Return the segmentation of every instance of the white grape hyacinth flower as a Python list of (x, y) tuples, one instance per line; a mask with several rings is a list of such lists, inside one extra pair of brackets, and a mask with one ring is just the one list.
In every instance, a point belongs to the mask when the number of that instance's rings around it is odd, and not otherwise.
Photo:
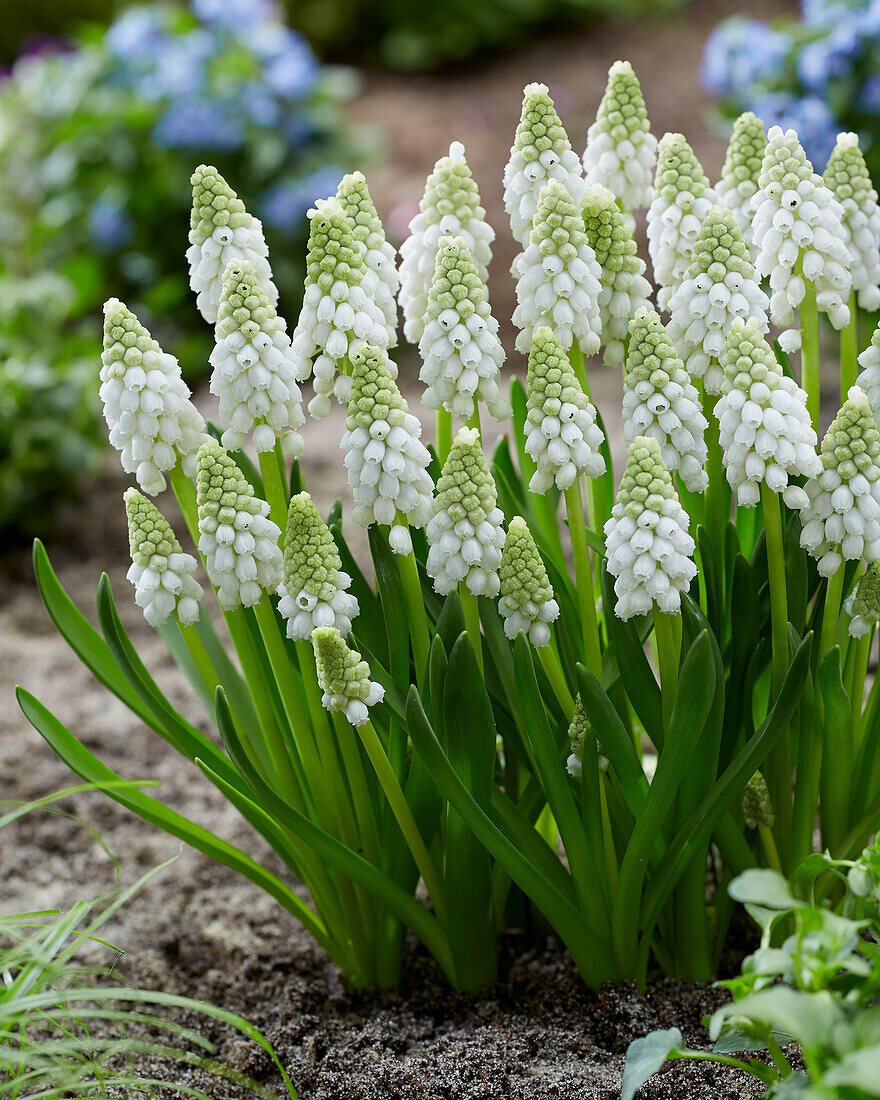
[(369, 708), (382, 701), (385, 691), (379, 683), (370, 680), (370, 669), (359, 653), (349, 648), (340, 632), (331, 625), (316, 628), (312, 635), (317, 677), (322, 693), (322, 704), (328, 711), (342, 713), (350, 724), (357, 727), (369, 721)]
[(722, 356), (724, 375), (723, 392), (715, 407), (727, 479), (740, 507), (753, 507), (759, 503), (762, 485), (781, 495), (787, 506), (793, 509), (802, 509), (809, 503), (805, 490), (790, 480), (799, 476), (814, 477), (821, 473), (822, 465), (816, 452), (817, 438), (806, 405), (806, 394), (793, 379), (784, 374), (758, 323), (753, 319), (737, 319), (732, 325)]
[(580, 202), (584, 188), (580, 159), (574, 152), (545, 84), (533, 83), (525, 86), (521, 117), (504, 174), (504, 205), (510, 219), (512, 234), (524, 249), (528, 247), (533, 222), (542, 190), (551, 180), (561, 183), (576, 203)]
[(179, 464), (187, 477), (195, 475), (197, 453), (205, 437), (205, 421), (191, 401), (189, 390), (183, 381), (178, 360), (164, 351), (130, 310), (117, 299), (111, 298), (104, 305), (103, 342), (100, 395), (111, 444), (119, 452), (124, 472), (134, 474), (142, 490), (153, 496), (166, 488), (165, 474)]
[(867, 395), (875, 418), (880, 425), (880, 324), (874, 330), (871, 342), (867, 348), (859, 354), (858, 360), (861, 370), (857, 379), (858, 384)]
[(504, 623), (505, 635), (513, 641), (520, 632), (526, 633), (532, 645), (539, 647), (549, 644), (551, 635), (549, 625), (559, 617), (560, 610), (544, 564), (528, 526), (522, 517), (516, 516), (510, 521), (503, 549), (499, 573), (501, 594), (498, 607)]
[(148, 623), (154, 627), (160, 626), (175, 612), (181, 624), (188, 627), (198, 621), (202, 589), (193, 575), (197, 567), (196, 559), (183, 551), (169, 524), (152, 502), (132, 487), (124, 495), (132, 563), (126, 576), (135, 588), (135, 602), (141, 608)]
[(388, 340), (387, 347), (392, 348), (397, 345), (397, 298), (400, 285), (400, 278), (397, 266), (397, 252), (386, 238), (384, 227), (373, 202), (363, 173), (357, 171), (344, 175), (337, 188), (337, 197), (352, 225), (354, 238), (361, 248), (368, 278), (372, 283), (372, 297), (383, 314)]
[(880, 559), (880, 435), (866, 393), (854, 385), (822, 441), (821, 450), (822, 471), (807, 482), (805, 487), (808, 502), (801, 512), (801, 545), (817, 560), (820, 576), (831, 577), (842, 565), (844, 560), (873, 561)]
[(736, 319), (752, 319), (764, 332), (769, 327), (766, 314), (769, 303), (757, 280), (748, 250), (732, 212), (716, 205), (706, 215), (694, 247), (688, 271), (669, 302), (670, 317), (669, 336), (679, 352), (691, 377), (702, 379), (706, 394), (716, 395), (721, 392), (723, 376), (720, 360), (728, 333)]
[(261, 222), (247, 211), (242, 201), (213, 166), (200, 165), (191, 177), (193, 197), (189, 238), (190, 244), (186, 254), (189, 265), (191, 290), (197, 294), (197, 306), (204, 319), (211, 324), (215, 324), (221, 295), (223, 275), (229, 263), (246, 260), (252, 264), (258, 279), (272, 307), (278, 303), (278, 291), (274, 284)]
[(849, 635), (854, 638), (860, 638), (866, 635), (880, 623), (880, 569), (877, 562), (868, 565), (866, 572), (859, 578), (853, 591), (844, 602), (844, 610), (851, 619), (848, 630)]
[(599, 351), (601, 344), (601, 315), (599, 307), (601, 270), (587, 238), (581, 213), (571, 195), (561, 183), (551, 180), (541, 192), (528, 245), (515, 264), (519, 276), (516, 288), (518, 303), (513, 315), (513, 322), (520, 330), (516, 343), (516, 349), (528, 353), (536, 327), (551, 326), (566, 351), (576, 341), (584, 355), (593, 355)]
[(298, 458), (303, 452), (303, 440), (298, 430), (304, 422), (301, 392), (295, 377), (296, 365), (285, 323), (275, 312), (249, 261), (233, 261), (226, 270), (215, 329), (215, 346), (209, 359), (213, 372), (209, 390), (219, 398), (220, 418), (230, 426), (222, 434), (222, 445), (230, 450), (242, 450), (249, 435), (257, 452), (272, 451), (277, 440), (285, 453)]
[(865, 311), (874, 312), (880, 308), (880, 211), (877, 192), (872, 184), (864, 157), (859, 147), (858, 134), (840, 132), (822, 179), (843, 209), (843, 224), (846, 235), (846, 241), (852, 260), (851, 270), (852, 289), (857, 295), (858, 305)]
[(752, 216), (751, 201), (758, 189), (761, 169), (767, 140), (762, 120), (750, 112), (745, 112), (735, 120), (731, 137), (727, 149), (721, 177), (714, 189), (719, 204), (730, 210), (734, 216), (753, 259), (756, 254), (752, 229)]
[(385, 352), (370, 345), (363, 345), (352, 357), (352, 389), (341, 447), (346, 452), (344, 461), (354, 500), (352, 520), (364, 528), (376, 523), (390, 526), (389, 545), (395, 554), (408, 554), (413, 550), (409, 527), (423, 528), (433, 515), (433, 482), (427, 470), (432, 457), (420, 438), (422, 429), (418, 418), (411, 414), (388, 370)]
[(496, 488), (482, 449), (479, 430), (462, 427), (456, 436), (437, 485), (433, 516), (426, 528), (429, 551), (426, 566), (427, 574), (433, 578), (435, 591), (442, 596), (450, 593), (462, 582), (473, 595), (493, 597), (498, 595), (500, 584), (498, 573), (505, 536), (502, 511), (497, 506)]
[(615, 614), (622, 620), (650, 612), (654, 608), (665, 614), (680, 613), (681, 592), (687, 590), (698, 571), (692, 559), (695, 543), (688, 532), (689, 518), (679, 501), (669, 472), (664, 465), (657, 440), (638, 436), (629, 447), (627, 462), (611, 517), (605, 525), (607, 571), (615, 578)]
[(705, 438), (707, 422), (701, 408), (699, 395), (655, 310), (644, 308), (636, 314), (630, 324), (630, 340), (624, 374), (623, 416), (625, 445), (630, 446), (638, 436), (649, 436), (659, 443), (664, 464), (672, 472), (678, 472), (688, 489), (697, 493), (705, 491), (709, 479), (706, 471), (707, 449)]
[(466, 242), (483, 284), (487, 282), (495, 232), (486, 220), (478, 189), (465, 159), (465, 146), (456, 140), (450, 146), (448, 155), (439, 159), (427, 179), (419, 211), (409, 224), (409, 235), (400, 248), (401, 257), (399, 303), (403, 312), (405, 338), (416, 345), (423, 333), (437, 250), (442, 237), (460, 237)]
[(585, 394), (570, 364), (565, 350), (548, 327), (536, 329), (529, 354), (527, 381), (526, 451), (535, 461), (537, 468), (529, 483), (530, 491), (544, 494), (554, 485), (563, 492), (582, 475), (594, 479), (605, 472), (605, 461), (600, 449), (605, 438), (596, 421), (596, 411)]
[(464, 238), (443, 237), (438, 244), (435, 267), (427, 304), (424, 328), (419, 347), (423, 363), (419, 378), (426, 386), (423, 403), (432, 410), (443, 408), (463, 421), (471, 420), (481, 400), (495, 419), (505, 421), (511, 413), (510, 403), (499, 387), (500, 371), (505, 355), (498, 333), (498, 323), (492, 314), (486, 289)]
[(279, 613), (286, 619), (286, 636), (295, 641), (307, 641), (317, 627), (335, 627), (344, 638), (350, 631), (353, 619), (359, 614), (358, 599), (348, 591), (352, 578), (343, 571), (339, 553), (330, 530), (321, 518), (308, 493), (302, 492), (291, 498), (284, 538), (283, 579), (277, 588)]
[(279, 546), (280, 528), (268, 518), (269, 504), (255, 496), (252, 488), (229, 454), (215, 440), (207, 440), (199, 451), (196, 493), (198, 509), (199, 549), (204, 558), (209, 578), (217, 591), (218, 601), (225, 610), (253, 606), (259, 602), (264, 591), (275, 592), (282, 580), (282, 553)]
[(588, 131), (586, 147), (582, 158), (587, 185), (603, 185), (614, 194), (627, 214), (648, 206), (652, 197), (652, 177), (657, 157), (658, 142), (651, 130), (639, 82), (630, 62), (617, 60), (609, 69), (607, 84), (594, 121)]
[(806, 281), (810, 281), (816, 288), (816, 303), (838, 330), (849, 321), (848, 300), (851, 288), (850, 269), (852, 258), (847, 247), (843, 208), (813, 169), (800, 144), (795, 131), (774, 126), (770, 128), (757, 191), (750, 202), (753, 215), (753, 238), (757, 249), (756, 270), (760, 277), (770, 279), (770, 317), (774, 324), (784, 327), (792, 325), (806, 293)]

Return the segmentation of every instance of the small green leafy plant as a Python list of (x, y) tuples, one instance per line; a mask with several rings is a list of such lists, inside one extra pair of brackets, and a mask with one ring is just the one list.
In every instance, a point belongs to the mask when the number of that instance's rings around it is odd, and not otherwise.
[[(39, 542), (34, 550), (37, 580), (51, 618), (97, 678), (222, 791), (310, 891), (310, 905), (278, 874), (145, 794), (109, 792), (126, 806), (256, 881), (307, 925), (353, 985), (397, 983), (406, 928), (417, 935), (455, 986), (475, 990), (495, 980), (499, 931), (544, 916), (566, 944), (587, 983), (645, 978), (652, 960), (669, 973), (707, 980), (715, 970), (732, 916), (729, 879), (755, 866), (790, 872), (812, 851), (815, 825), (834, 859), (854, 859), (880, 825), (880, 680), (866, 693), (868, 659), (880, 612), (880, 376), (880, 333), (860, 356), (848, 297), (880, 280), (880, 212), (854, 136), (844, 136), (826, 181), (814, 173), (793, 131), (764, 131), (756, 164), (754, 119), (734, 131), (723, 188), (713, 189), (682, 134), (654, 138), (632, 66), (615, 62), (582, 159), (573, 150), (545, 85), (529, 84), (504, 179), (506, 208), (521, 251), (516, 260), (518, 350), (528, 356), (526, 380), (501, 390), (502, 347), (486, 284), (493, 238), (460, 142), (436, 163), (398, 264), (360, 172), (311, 209), (304, 304), (292, 334), (280, 316), (263, 230), (214, 166), (195, 170), (188, 260), (199, 312), (215, 326), (212, 385), (222, 425), (207, 425), (191, 401), (177, 363), (119, 300), (106, 302), (100, 391), (112, 442), (141, 488), (126, 492), (135, 597), (215, 722), (220, 743), (174, 710), (123, 630), (106, 575), (99, 584), (96, 631), (65, 595)], [(322, 420), (337, 401), (347, 409), (342, 441), (355, 525), (368, 530), (372, 578), (353, 554), (339, 502), (324, 519), (309, 496), (299, 467), (305, 414), (300, 384), (311, 379), (310, 416)], [(592, 402), (585, 356), (601, 352), (610, 368), (623, 368), (625, 469), (616, 482), (602, 418)], [(75, 772), (95, 783), (116, 778), (62, 723), (22, 688), (24, 713)], [(842, 329), (840, 407), (819, 448), (819, 311)], [(433, 451), (396, 383), (397, 305), (406, 339), (420, 348), (425, 405), (437, 414)], [(663, 324), (632, 235), (632, 212), (644, 208)], [(170, 484), (201, 562), (183, 548), (156, 503)], [(507, 425), (490, 459), (482, 445), (485, 413)], [(766, 336), (771, 321), (786, 329), (772, 346)], [(800, 349), (801, 387), (788, 358)]]
[[(639, 1088), (669, 1059), (710, 1060), (745, 1071), (767, 1085), (766, 1097), (831, 1097), (843, 1099), (876, 1096), (880, 1090), (880, 1016), (876, 1002), (880, 983), (880, 846), (866, 848), (856, 860), (835, 860), (817, 853), (798, 867), (791, 884), (778, 872), (767, 869), (749, 869), (730, 884), (731, 895), (743, 904), (761, 928), (761, 947), (744, 961), (741, 976), (718, 984), (729, 989), (734, 997), (705, 1021), (714, 1044), (711, 1052), (687, 1048), (677, 1027), (655, 1032), (630, 1044), (622, 1087), (621, 1100), (632, 1100)], [(747, 1056), (758, 1052), (769, 1054), (769, 1061)], [(783, 1049), (796, 1043), (799, 1058)]]

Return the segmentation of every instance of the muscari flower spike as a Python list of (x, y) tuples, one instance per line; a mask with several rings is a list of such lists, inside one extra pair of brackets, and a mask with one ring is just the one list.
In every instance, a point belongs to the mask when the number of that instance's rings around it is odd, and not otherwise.
[(447, 595), (462, 581), (474, 595), (496, 597), (500, 587), (498, 573), (505, 537), (502, 512), (497, 506), (496, 488), (484, 455), (478, 429), (461, 428), (456, 436), (437, 485), (433, 516), (426, 528), (429, 551), (426, 568), (439, 595)]
[(606, 88), (594, 121), (589, 129), (583, 159), (586, 180), (589, 185), (598, 184), (607, 187), (621, 203), (624, 210), (629, 213), (649, 205), (652, 197), (652, 175), (657, 157), (658, 141), (651, 132), (640, 84), (630, 63), (625, 61), (616, 61), (609, 70)]
[(219, 398), (221, 419), (230, 426), (222, 434), (222, 445), (231, 450), (242, 450), (249, 433), (258, 452), (272, 451), (278, 439), (285, 453), (299, 458), (303, 449), (302, 437), (297, 430), (304, 422), (301, 392), (295, 377), (296, 364), (285, 323), (271, 304), (249, 261), (232, 261), (226, 269), (215, 329), (215, 346), (209, 359), (213, 369), (209, 390)]
[(191, 625), (198, 620), (202, 589), (193, 576), (197, 566), (196, 559), (183, 551), (169, 524), (152, 502), (132, 487), (126, 490), (124, 497), (132, 562), (126, 576), (135, 588), (135, 601), (142, 609), (147, 622), (154, 627), (161, 626), (174, 611), (183, 625)]
[(727, 149), (721, 177), (714, 189), (719, 203), (731, 211), (750, 250), (754, 248), (752, 228), (752, 214), (750, 202), (757, 190), (767, 140), (762, 120), (751, 112), (745, 112), (735, 120), (731, 137)]
[(601, 324), (599, 306), (601, 270), (586, 235), (583, 219), (574, 200), (563, 184), (552, 179), (541, 191), (528, 246), (515, 262), (518, 279), (516, 290), (518, 304), (513, 315), (513, 322), (520, 330), (515, 347), (524, 353), (530, 349), (536, 327), (550, 325), (567, 351), (575, 340), (585, 355), (595, 354), (601, 346)]
[(464, 238), (460, 237), (441, 237), (438, 245), (419, 349), (423, 362), (419, 377), (426, 385), (423, 401), (431, 409), (443, 408), (465, 422), (472, 417), (480, 400), (484, 402), (494, 418), (504, 421), (510, 414), (510, 404), (499, 388), (500, 368), (506, 356), (498, 336), (498, 324), (491, 312), (486, 287)]
[(669, 301), (670, 318), (669, 335), (682, 357), (690, 376), (702, 379), (707, 394), (721, 393), (723, 374), (720, 361), (726, 338), (736, 318), (751, 319), (765, 332), (768, 327), (766, 313), (769, 303), (755, 276), (755, 270), (738, 226), (731, 211), (717, 206), (711, 208), (703, 221), (686, 275)]
[(486, 220), (478, 189), (466, 161), (464, 144), (456, 141), (450, 145), (449, 154), (436, 162), (432, 173), (428, 176), (419, 212), (409, 224), (409, 236), (401, 247), (400, 284), (399, 301), (404, 317), (404, 336), (412, 343), (418, 343), (423, 333), (429, 292), (434, 274), (436, 253), (442, 236), (461, 237), (466, 243), (483, 283), (487, 283), (495, 233)]
[(208, 439), (199, 450), (196, 488), (200, 536), (199, 549), (204, 558), (209, 578), (218, 591), (218, 601), (225, 610), (258, 604), (264, 590), (274, 592), (282, 580), (282, 554), (279, 547), (280, 529), (268, 517), (269, 505), (255, 495), (251, 486), (229, 454), (214, 439)]
[(741, 507), (753, 507), (759, 502), (762, 483), (782, 497), (788, 507), (796, 510), (807, 506), (807, 496), (803, 489), (788, 479), (799, 476), (814, 477), (823, 469), (816, 452), (817, 438), (806, 404), (806, 394), (793, 379), (784, 374), (758, 323), (754, 320), (737, 319), (732, 325), (722, 356), (724, 375), (722, 394), (715, 407), (727, 479)]
[(111, 443), (120, 453), (123, 470), (135, 475), (142, 490), (153, 496), (166, 488), (165, 474), (180, 462), (183, 473), (190, 477), (195, 473), (197, 452), (204, 439), (205, 422), (190, 400), (190, 392), (182, 379), (179, 363), (175, 357), (164, 352), (130, 310), (117, 299), (111, 298), (104, 305), (103, 345), (100, 394)]
[(598, 300), (602, 341), (605, 346), (605, 359), (608, 365), (619, 366), (623, 364), (629, 319), (640, 309), (648, 305), (652, 290), (644, 274), (647, 266), (637, 253), (637, 245), (613, 194), (609, 189), (600, 185), (592, 185), (585, 191), (582, 209), (586, 235), (601, 270), (601, 289)]
[(359, 605), (356, 597), (347, 591), (352, 578), (342, 570), (340, 557), (331, 532), (320, 516), (308, 493), (303, 492), (290, 499), (283, 554), (283, 579), (276, 590), (279, 596), (278, 611), (286, 620), (287, 636), (296, 641), (308, 640), (317, 627), (334, 627), (343, 637), (350, 632), (352, 620), (359, 614)]
[(505, 635), (513, 641), (520, 631), (527, 634), (531, 643), (536, 647), (547, 645), (550, 640), (549, 624), (558, 618), (560, 610), (542, 559), (526, 522), (522, 517), (516, 516), (510, 521), (502, 553), (499, 572), (501, 597), (497, 606), (504, 621)]
[(654, 606), (663, 614), (680, 613), (680, 593), (687, 589), (697, 572), (692, 556), (695, 544), (688, 531), (689, 518), (679, 501), (669, 472), (664, 465), (658, 441), (648, 437), (637, 437), (629, 447), (627, 462), (611, 517), (605, 524), (607, 569), (615, 577), (616, 615), (623, 620), (651, 611)]
[(328, 711), (342, 713), (352, 726), (364, 725), (369, 719), (369, 708), (384, 699), (384, 688), (379, 684), (370, 680), (370, 667), (358, 652), (349, 648), (339, 630), (331, 626), (322, 626), (315, 629), (312, 635), (318, 682), (323, 693), (322, 704)]
[(880, 211), (877, 192), (874, 188), (855, 133), (840, 133), (823, 176), (824, 182), (843, 209), (843, 224), (852, 261), (850, 269), (853, 289), (857, 294), (859, 307), (870, 312), (880, 309)]
[(358, 171), (344, 175), (337, 188), (337, 197), (353, 228), (353, 236), (361, 248), (367, 272), (372, 276), (374, 301), (382, 312), (388, 339), (387, 347), (392, 348), (397, 345), (397, 298), (400, 282), (396, 261), (397, 252), (386, 238), (384, 227), (373, 202), (363, 173)]
[(717, 200), (708, 179), (686, 139), (679, 133), (667, 133), (660, 139), (653, 197), (648, 210), (647, 221), (648, 244), (655, 278), (659, 286), (657, 298), (660, 310), (668, 310), (670, 299), (687, 272), (703, 220)]
[(529, 489), (543, 495), (554, 483), (560, 491), (569, 488), (581, 474), (594, 479), (605, 472), (605, 461), (600, 451), (604, 436), (596, 421), (596, 411), (585, 394), (571, 366), (565, 351), (551, 330), (545, 327), (536, 329), (529, 354), (527, 380), (526, 452), (536, 461), (537, 469), (530, 480)]
[(759, 824), (772, 829), (775, 819), (772, 803), (767, 785), (762, 773), (758, 770), (750, 779), (743, 790), (742, 801), (742, 807), (745, 824), (752, 829), (757, 828)]
[(420, 439), (422, 429), (419, 420), (409, 412), (408, 407), (389, 371), (385, 352), (371, 345), (364, 345), (352, 354), (352, 390), (348, 405), (346, 429), (340, 445), (346, 453), (344, 462), (354, 499), (352, 518), (356, 524), (367, 527), (374, 523), (391, 525), (389, 543), (393, 552), (406, 555), (413, 549), (408, 525), (421, 528), (431, 519), (433, 483), (427, 469), (432, 457)]
[(843, 209), (807, 159), (794, 130), (783, 131), (778, 125), (770, 128), (759, 181), (759, 189), (750, 201), (753, 217), (753, 237), (757, 253), (755, 264), (758, 276), (770, 278), (770, 319), (779, 326), (790, 326), (805, 294), (805, 279), (815, 284), (817, 307), (826, 313), (834, 328), (841, 329), (849, 320), (847, 301), (851, 288), (850, 257), (843, 225)]
[(844, 610), (851, 618), (849, 629), (850, 636), (857, 638), (863, 637), (880, 622), (880, 563), (875, 562), (869, 565), (865, 573), (859, 578), (855, 588), (844, 603)]
[(858, 376), (858, 384), (866, 393), (876, 420), (880, 425), (880, 325), (878, 325), (872, 336), (871, 344), (858, 356), (858, 362), (862, 369)]
[[(361, 246), (355, 238), (354, 227), (336, 197), (318, 201), (311, 211), (304, 300), (292, 341), (297, 363), (297, 376), (301, 381), (312, 374), (315, 395), (309, 405), (311, 416), (321, 419), (330, 413), (330, 395), (334, 390), (341, 403), (347, 402), (350, 391), (350, 379), (344, 370), (351, 352), (364, 340), (384, 349), (389, 341), (384, 315), (373, 299), (374, 278), (369, 278)], [(341, 372), (334, 386), (336, 375), (341, 368)]]
[[(575, 701), (575, 710), (568, 732), (568, 736), (571, 752), (566, 762), (566, 768), (571, 777), (580, 778), (582, 774), (582, 766), (584, 743), (589, 739), (595, 739), (595, 733), (584, 709), (579, 693)], [(610, 761), (603, 751), (601, 745), (597, 744), (598, 756), (597, 762), (599, 772), (603, 773), (608, 771)]]
[(504, 174), (504, 206), (510, 218), (512, 234), (524, 249), (528, 247), (533, 223), (543, 187), (552, 180), (561, 183), (575, 202), (579, 202), (584, 189), (580, 160), (574, 152), (545, 84), (533, 83), (525, 86), (521, 117)]
[(810, 479), (805, 486), (808, 502), (801, 512), (802, 529), (800, 543), (818, 561), (819, 574), (828, 578), (840, 568), (843, 559), (875, 561), (880, 559), (880, 435), (866, 393), (854, 385), (822, 441), (821, 450), (822, 472)]
[(224, 272), (231, 261), (250, 261), (272, 307), (278, 303), (278, 291), (274, 284), (261, 222), (247, 211), (242, 201), (213, 166), (200, 165), (191, 176), (193, 199), (189, 237), (190, 245), (186, 254), (190, 271), (190, 287), (197, 295), (197, 306), (206, 322), (216, 323)]
[(699, 396), (658, 315), (654, 310), (645, 307), (635, 315), (630, 325), (630, 340), (624, 375), (623, 415), (625, 444), (629, 445), (639, 436), (650, 436), (659, 443), (664, 464), (672, 472), (678, 471), (689, 491), (702, 492), (709, 484), (706, 470), (707, 448), (704, 437), (707, 422), (702, 412)]

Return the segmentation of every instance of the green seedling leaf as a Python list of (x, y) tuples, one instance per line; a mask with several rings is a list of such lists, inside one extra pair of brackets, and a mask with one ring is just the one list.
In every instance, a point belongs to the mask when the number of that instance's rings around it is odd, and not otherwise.
[(633, 1041), (627, 1049), (625, 1066), (621, 1087), (621, 1100), (633, 1100), (637, 1092), (663, 1065), (672, 1056), (684, 1049), (684, 1043), (681, 1031), (675, 1027), (664, 1030), (657, 1030), (642, 1038)]

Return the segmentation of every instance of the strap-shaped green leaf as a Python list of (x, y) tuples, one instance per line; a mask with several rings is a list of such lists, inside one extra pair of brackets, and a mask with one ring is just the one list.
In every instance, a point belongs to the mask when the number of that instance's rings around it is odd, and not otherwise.
[(852, 782), (854, 773), (855, 747), (853, 743), (852, 708), (841, 677), (841, 651), (835, 645), (822, 661), (818, 671), (817, 686), (823, 705), (823, 747), (821, 767), (821, 790), (819, 804), (823, 846), (839, 857), (841, 845), (851, 823)]
[(407, 690), (410, 680), (409, 638), (410, 630), (406, 601), (399, 569), (385, 537), (375, 523), (368, 532), (370, 550), (374, 567), (382, 620), (385, 626), (388, 661), (388, 668), (395, 682), (403, 693)]

